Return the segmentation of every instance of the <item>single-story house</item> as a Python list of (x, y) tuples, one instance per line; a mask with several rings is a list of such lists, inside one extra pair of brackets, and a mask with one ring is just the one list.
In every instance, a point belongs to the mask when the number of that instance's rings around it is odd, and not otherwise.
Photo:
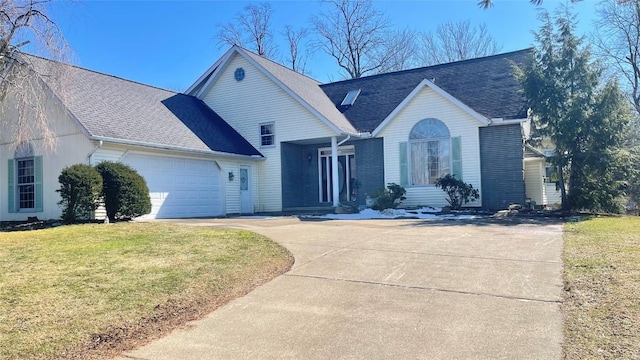
[(36, 133), (30, 142), (14, 145), (0, 134), (0, 189), (0, 220), (23, 220), (32, 215), (42, 219), (60, 217), (57, 177), (64, 167), (78, 163), (95, 164), (103, 160), (121, 161), (134, 167), (148, 182), (153, 208), (149, 218), (201, 217), (254, 212), (276, 212), (304, 208), (333, 207), (341, 204), (364, 205), (367, 198), (393, 181), (408, 189), (404, 206), (446, 206), (445, 194), (433, 185), (438, 178), (450, 172), (480, 190), (480, 198), (469, 206), (498, 209), (530, 199), (541, 205), (545, 204), (545, 155), (525, 145), (529, 120), (512, 66), (524, 64), (532, 58), (530, 49), (474, 59), (323, 84), (234, 45), (182, 94), (77, 67), (32, 57), (32, 63), (41, 70), (51, 66), (65, 67), (67, 77), (64, 96), (43, 77), (43, 90), (50, 94), (47, 107), (49, 120), (58, 140), (55, 149), (46, 150)]

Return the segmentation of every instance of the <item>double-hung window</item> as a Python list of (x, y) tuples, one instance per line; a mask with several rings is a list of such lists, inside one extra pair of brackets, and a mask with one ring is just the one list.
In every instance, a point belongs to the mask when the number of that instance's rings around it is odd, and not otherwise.
[(22, 210), (25, 209), (35, 209), (35, 166), (34, 157), (29, 157), (31, 158), (16, 159), (16, 168), (17, 176), (16, 181), (18, 204), (18, 208)]
[(43, 200), (42, 165), (42, 156), (34, 156), (33, 149), (30, 143), (21, 143), (17, 148), (14, 154), (14, 159), (8, 160), (8, 202), (9, 212), (39, 212), (43, 211), (42, 200)]
[(451, 148), (451, 139), (449, 131), (446, 125), (439, 120), (430, 118), (422, 120), (415, 125), (410, 133), (409, 141), (410, 147), (411, 185), (424, 185), (435, 184), (437, 180), (450, 172), (451, 156), (450, 152)]
[(268, 147), (275, 146), (275, 126), (273, 122), (269, 123), (265, 123), (260, 125), (260, 141), (261, 147)]

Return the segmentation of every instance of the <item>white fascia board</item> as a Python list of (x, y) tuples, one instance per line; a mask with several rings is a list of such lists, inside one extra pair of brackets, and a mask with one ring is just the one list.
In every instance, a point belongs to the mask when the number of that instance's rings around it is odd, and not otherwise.
[[(209, 69), (215, 72), (209, 78), (206, 84), (204, 84), (196, 95), (196, 97), (201, 99), (203, 94), (210, 88), (219, 75), (226, 67), (232, 56), (232, 54), (237, 53), (254, 66), (261, 72), (280, 87), (288, 94), (302, 105), (339, 135), (345, 134), (362, 138), (363, 134), (344, 131), (339, 128), (316, 109), (310, 105), (296, 93), (293, 91), (257, 62), (250, 56), (245, 53), (243, 49), (235, 45), (234, 45), (224, 56)], [(206, 77), (207, 73), (205, 73), (201, 78)]]
[(485, 125), (491, 124), (491, 121), (477, 112), (430, 81), (425, 79), (420, 83), (414, 89), (381, 123), (372, 133), (373, 137), (377, 136), (381, 130), (411, 102), (425, 86), (430, 88), (443, 97), (448, 100), (478, 121)]
[(530, 149), (532, 151), (538, 155), (543, 158), (546, 158), (546, 155), (542, 152), (536, 148), (528, 144), (525, 144), (525, 147)]
[(360, 136), (360, 134), (356, 133), (345, 132), (328, 119), (316, 109), (309, 104), (301, 97), (268, 71), (240, 48), (235, 47), (236, 52), (242, 56), (246, 60), (262, 72), (265, 76), (271, 80), (299, 103), (322, 121), (338, 135), (343, 135), (341, 134), (356, 136)]
[(288, 94), (296, 100), (308, 110), (312, 113), (339, 135), (344, 134), (349, 135), (360, 136), (355, 133), (349, 133), (344, 131), (339, 128), (332, 122), (323, 115), (316, 109), (309, 104), (296, 93), (288, 87), (272, 74), (263, 67), (252, 58), (239, 48), (238, 53), (240, 54), (248, 61), (256, 67), (266, 76), (270, 79), (280, 87)]
[[(206, 71), (193, 85), (189, 87), (185, 93), (188, 94), (199, 85), (202, 80), (203, 82), (205, 78), (209, 77), (206, 82), (194, 96), (202, 100), (202, 96), (205, 92), (211, 85), (213, 80), (228, 61), (235, 50), (236, 46), (235, 45), (231, 48)], [(214, 73), (211, 75), (209, 74)]]
[(265, 156), (235, 154), (215, 151), (211, 151), (188, 149), (178, 147), (135, 141), (105, 137), (93, 136), (89, 140), (101, 141), (108, 143), (123, 145), (127, 145), (151, 149), (162, 150), (175, 151), (183, 153), (192, 154), (205, 155), (228, 158), (258, 161), (266, 160)]
[(506, 120), (502, 118), (494, 118), (490, 120), (490, 126), (508, 125), (516, 123), (523, 123), (530, 120), (527, 118), (507, 119)]

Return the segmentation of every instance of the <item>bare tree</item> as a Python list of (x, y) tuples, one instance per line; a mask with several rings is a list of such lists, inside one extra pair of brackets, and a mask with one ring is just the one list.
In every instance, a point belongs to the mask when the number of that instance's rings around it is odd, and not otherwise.
[(485, 24), (473, 27), (469, 20), (455, 23), (448, 21), (438, 26), (435, 32), (429, 32), (422, 34), (419, 52), (419, 57), (423, 65), (431, 65), (491, 55), (498, 53), (501, 49), (495, 40), (489, 33)]
[(243, 12), (236, 14), (235, 21), (224, 24), (218, 24), (218, 30), (217, 37), (221, 45), (236, 45), (248, 48), (255, 51), (259, 55), (268, 58), (273, 58), (278, 50), (273, 42), (273, 36), (271, 28), (271, 18), (273, 10), (269, 3), (265, 2), (258, 4), (251, 4), (244, 7)]
[[(481, 8), (487, 9), (493, 6), (493, 0), (479, 0), (478, 2), (478, 6), (483, 7)], [(531, 3), (537, 6), (541, 5), (543, 1), (544, 0), (530, 0)]]
[(377, 73), (383, 73), (407, 69), (413, 67), (418, 64), (416, 39), (417, 35), (416, 32), (410, 29), (405, 29), (403, 30), (396, 30), (388, 34), (386, 40), (383, 45), (383, 49), (381, 53), (388, 57), (386, 60), (378, 70)]
[(384, 47), (390, 23), (384, 15), (373, 7), (372, 0), (326, 0), (331, 8), (313, 17), (311, 21), (317, 33), (320, 37), (316, 44), (317, 47), (335, 59), (340, 67), (347, 72), (348, 76), (352, 78), (358, 78), (368, 73), (374, 73), (385, 67), (392, 55), (385, 52)]
[(290, 25), (286, 25), (283, 33), (288, 41), (289, 48), (288, 57), (284, 60), (292, 70), (304, 74), (306, 73), (306, 66), (309, 55), (308, 49), (303, 49), (301, 43), (303, 39), (307, 37), (309, 31), (305, 28), (296, 30)]
[(2, 141), (16, 144), (26, 141), (37, 139), (42, 141), (45, 148), (51, 149), (55, 146), (56, 138), (50, 126), (48, 104), (50, 103), (46, 87), (54, 89), (58, 98), (63, 98), (65, 94), (66, 67), (52, 61), (48, 61), (26, 54), (23, 49), (27, 46), (32, 50), (52, 59), (65, 61), (69, 50), (68, 45), (61, 31), (54, 21), (47, 15), (46, 6), (50, 0), (0, 0), (0, 121)]
[[(478, 5), (482, 8), (487, 9), (493, 6), (493, 0), (480, 0), (478, 1)], [(536, 6), (538, 6), (542, 5), (543, 1), (544, 0), (530, 0), (530, 3)], [(578, 2), (583, 0), (571, 0), (571, 2)]]
[(623, 86), (627, 88), (635, 110), (640, 114), (640, 0), (629, 1), (622, 3), (616, 0), (606, 0), (601, 2), (598, 9), (599, 19), (596, 23), (595, 32), (593, 41), (597, 55), (614, 70), (614, 74), (620, 76), (624, 81)]

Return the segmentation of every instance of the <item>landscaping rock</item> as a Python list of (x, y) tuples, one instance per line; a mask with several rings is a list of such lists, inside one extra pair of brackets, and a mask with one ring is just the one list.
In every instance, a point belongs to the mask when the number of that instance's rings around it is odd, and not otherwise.
[(519, 211), (514, 209), (512, 210), (503, 210), (499, 211), (492, 216), (495, 217), (499, 217), (497, 218), (506, 217), (510, 217), (515, 216), (519, 214)]

